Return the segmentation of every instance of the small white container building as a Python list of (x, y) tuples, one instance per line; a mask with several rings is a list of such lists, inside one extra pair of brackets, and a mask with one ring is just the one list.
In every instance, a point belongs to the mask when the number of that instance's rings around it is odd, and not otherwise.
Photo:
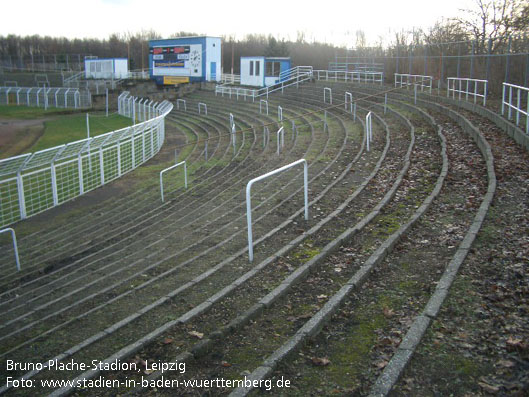
[(90, 79), (117, 79), (128, 78), (129, 73), (128, 68), (128, 59), (124, 58), (85, 58), (85, 78)]
[(241, 79), (241, 85), (256, 86), (261, 87), (270, 86), (280, 82), (280, 74), (285, 71), (291, 68), (291, 60), (287, 57), (273, 57), (255, 56), (253, 57), (241, 57), (240, 73)]

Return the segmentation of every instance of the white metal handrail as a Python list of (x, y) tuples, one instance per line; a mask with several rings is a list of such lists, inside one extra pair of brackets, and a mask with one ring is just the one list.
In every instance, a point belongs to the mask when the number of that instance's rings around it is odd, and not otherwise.
[(128, 74), (127, 78), (129, 79), (148, 80), (149, 78), (149, 70), (147, 69), (148, 70), (129, 71)]
[[(505, 112), (505, 106), (509, 107), (508, 108), (508, 120), (512, 120), (512, 110), (516, 111), (516, 125), (518, 126), (520, 122), (520, 114), (524, 115), (526, 119), (526, 126), (525, 130), (526, 134), (529, 134), (529, 88), (508, 83), (503, 82), (502, 101), (502, 106), (501, 111), (503, 116)], [(515, 91), (516, 103), (514, 105), (513, 97), (513, 91)], [(525, 100), (525, 110), (523, 110), (523, 104)], [(507, 89), (508, 91), (508, 96), (507, 93)]]
[(199, 102), (198, 105), (198, 113), (201, 114), (201, 108), (205, 109), (204, 110), (205, 115), (207, 115), (207, 105), (205, 103)]
[(160, 172), (160, 184), (161, 198), (162, 202), (164, 202), (164, 198), (163, 179), (163, 174), (166, 172), (182, 165), (184, 166), (184, 183), (186, 190), (187, 188), (187, 172), (186, 161), (182, 161), (182, 162), (176, 164), (165, 169)]
[(372, 116), (370, 111), (366, 116), (365, 130), (366, 140), (366, 145), (367, 151), (370, 151), (370, 143), (372, 140)]
[(249, 261), (253, 263), (253, 242), (252, 225), (251, 202), (251, 189), (253, 184), (257, 182), (282, 172), (300, 164), (304, 164), (304, 196), (305, 216), (305, 220), (309, 220), (308, 197), (308, 169), (307, 162), (305, 159), (301, 159), (260, 176), (249, 181), (246, 188), (247, 223), (248, 233), (248, 239)]
[(395, 87), (400, 88), (404, 87), (408, 88), (411, 86), (419, 86), (421, 91), (428, 90), (430, 94), (432, 93), (433, 77), (432, 76), (422, 75), (405, 74), (395, 73), (394, 77), (395, 81)]
[[(452, 77), (447, 77), (447, 97), (450, 97), (450, 93), (452, 93), (452, 97), (454, 100), (458, 92), (458, 99), (461, 100), (464, 93), (465, 99), (467, 102), (470, 95), (474, 98), (474, 103), (476, 103), (478, 97), (483, 98), (483, 106), (487, 105), (486, 104), (487, 90), (488, 81), (486, 80)], [(482, 85), (482, 89), (478, 89), (480, 85)]]
[(277, 132), (277, 155), (279, 155), (281, 151), (280, 149), (284, 147), (284, 129), (282, 126)]
[(281, 106), (279, 104), (278, 107), (278, 121), (282, 122), (283, 120), (283, 110)]
[(313, 71), (313, 67), (311, 66), (296, 66), (296, 67), (286, 70), (280, 73), (279, 77), (279, 81), (281, 81), (290, 80), (299, 76), (312, 75)]
[(268, 101), (266, 100), (261, 99), (259, 105), (259, 110), (261, 115), (262, 113), (262, 105), (265, 104), (266, 114), (267, 115), (269, 114)]
[(16, 236), (14, 229), (10, 228), (6, 228), (1, 230), (0, 229), (0, 234), (10, 232), (12, 237), (13, 246), (15, 258), (16, 263), (17, 271), (20, 271), (21, 269), (18, 251)]
[(236, 127), (234, 121), (231, 128), (231, 137), (234, 154), (235, 156), (236, 150)]
[(323, 80), (327, 81), (332, 80), (337, 81), (341, 80), (361, 83), (369, 83), (378, 84), (382, 85), (384, 81), (384, 72), (353, 71), (324, 70), (316, 70), (312, 72), (317, 80)]
[(324, 103), (327, 103), (326, 98), (327, 91), (329, 94), (329, 96), (330, 102), (328, 103), (332, 104), (332, 92), (331, 88), (328, 87), (324, 87)]
[(240, 75), (232, 74), (222, 74), (221, 78), (221, 82), (224, 83), (229, 83), (233, 84), (236, 83), (240, 83), (241, 79)]
[(300, 66), (284, 72), (290, 72), (284, 75), (284, 79), (280, 78), (280, 81), (273, 85), (258, 89), (251, 89), (236, 87), (232, 87), (225, 84), (215, 86), (215, 95), (222, 94), (220, 95), (228, 94), (230, 98), (234, 95), (236, 95), (237, 99), (242, 95), (246, 101), (247, 96), (251, 98), (254, 102), (257, 97), (266, 96), (267, 100), (269, 95), (274, 92), (294, 85), (298, 86), (302, 82), (312, 79), (312, 67), (308, 66)]
[(180, 110), (180, 104), (183, 104), (184, 111), (187, 111), (186, 104), (186, 100), (182, 99), (177, 99), (177, 110)]
[(352, 113), (353, 113), (353, 107), (352, 109), (353, 104), (353, 100), (352, 93), (348, 92), (345, 92), (344, 107), (345, 111), (348, 111), (348, 106), (347, 106), (349, 103), (349, 112)]

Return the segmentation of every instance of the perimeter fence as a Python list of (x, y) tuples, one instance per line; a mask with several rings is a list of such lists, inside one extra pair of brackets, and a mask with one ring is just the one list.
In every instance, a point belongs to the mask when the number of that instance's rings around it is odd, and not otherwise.
[(499, 97), (503, 91), (502, 82), (528, 87), (529, 83), (529, 36), (514, 36), (509, 38), (431, 43), (416, 43), (392, 45), (386, 48), (380, 47), (367, 47), (344, 51), (336, 54), (334, 61), (329, 62), (329, 70), (346, 71), (357, 70), (359, 64), (363, 65), (363, 71), (383, 71), (388, 78), (396, 74), (421, 75), (433, 76), (435, 80), (441, 80), (442, 88), (446, 88), (447, 77), (451, 77), (488, 80), (490, 82), (489, 91)]
[(160, 150), (165, 138), (164, 119), (174, 106), (168, 101), (157, 103), (132, 97), (127, 91), (118, 97), (118, 108), (121, 115), (132, 118), (135, 125), (93, 137), (40, 151), (0, 160), (0, 227), (26, 218), (63, 203), (109, 182), (134, 169), (152, 157)]
[(86, 108), (92, 106), (92, 97), (90, 91), (73, 88), (55, 87), (28, 87), (6, 86), (0, 86), (0, 105), (20, 105), (32, 107), (41, 107), (47, 109), (48, 107), (65, 108)]

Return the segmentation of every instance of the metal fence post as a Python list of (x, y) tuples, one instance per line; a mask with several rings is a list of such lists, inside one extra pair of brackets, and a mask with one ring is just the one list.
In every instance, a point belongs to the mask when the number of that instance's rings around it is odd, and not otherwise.
[(83, 171), (82, 160), (82, 156), (81, 151), (78, 155), (78, 166), (79, 186), (79, 191), (80, 195), (84, 194), (84, 184)]
[(51, 177), (52, 191), (53, 205), (56, 206), (58, 205), (58, 198), (57, 185), (56, 172), (55, 163), (53, 160), (50, 165)]
[(488, 81), (490, 78), (490, 64), (491, 60), (492, 44), (492, 39), (489, 39), (488, 42), (488, 51), (486, 63), (486, 80)]
[(26, 218), (27, 216), (26, 211), (25, 198), (23, 182), (23, 178), (21, 174), (20, 169), (17, 173), (17, 188), (19, 203), (20, 215), (22, 220)]
[(0, 230), (0, 233), (10, 232), (12, 237), (13, 245), (14, 252), (17, 270), (18, 271), (22, 270), (21, 269), (18, 251), (16, 236), (14, 229), (10, 228), (5, 228), (7, 229)]
[(101, 146), (99, 150), (99, 154), (100, 172), (101, 183), (103, 186), (105, 182), (104, 167), (104, 159), (103, 150)]
[(372, 135), (371, 112), (368, 112), (368, 113), (366, 116), (365, 130), (366, 138), (366, 143), (367, 143), (366, 147), (368, 152), (370, 151), (370, 143), (372, 139)]

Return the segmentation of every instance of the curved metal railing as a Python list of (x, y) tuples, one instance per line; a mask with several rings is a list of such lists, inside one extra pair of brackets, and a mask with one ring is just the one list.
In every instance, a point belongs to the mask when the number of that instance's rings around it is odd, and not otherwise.
[(36, 214), (63, 203), (109, 182), (132, 170), (154, 156), (160, 149), (164, 141), (164, 118), (174, 107), (168, 100), (158, 103), (132, 97), (127, 91), (119, 95), (119, 113), (141, 123), (93, 137), (40, 151), (0, 160), (0, 226), (4, 226)]

